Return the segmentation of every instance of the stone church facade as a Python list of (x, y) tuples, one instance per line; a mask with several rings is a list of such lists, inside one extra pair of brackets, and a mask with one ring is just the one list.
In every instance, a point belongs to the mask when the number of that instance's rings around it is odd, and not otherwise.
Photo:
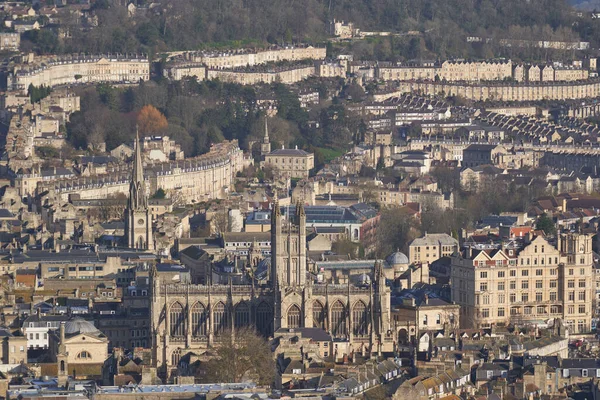
[[(382, 263), (377, 263), (370, 277), (351, 276), (347, 284), (333, 284), (326, 282), (318, 282), (316, 272), (309, 269), (307, 259), (306, 236), (306, 218), (303, 205), (296, 206), (297, 213), (288, 220), (281, 215), (277, 199), (272, 210), (272, 253), (267, 282), (263, 283), (253, 280), (255, 263), (248, 262), (246, 284), (208, 285), (163, 282), (159, 272), (153, 271), (151, 275), (152, 292), (151, 297), (151, 323), (155, 364), (161, 374), (169, 380), (182, 357), (189, 353), (201, 354), (212, 346), (218, 346), (220, 334), (232, 328), (253, 327), (265, 337), (272, 337), (279, 328), (319, 327), (330, 333), (332, 337), (346, 343), (346, 353), (359, 352), (365, 355), (374, 355), (394, 350), (394, 342), (390, 324), (390, 291), (386, 284)], [(340, 357), (344, 354), (331, 354), (332, 357)]]

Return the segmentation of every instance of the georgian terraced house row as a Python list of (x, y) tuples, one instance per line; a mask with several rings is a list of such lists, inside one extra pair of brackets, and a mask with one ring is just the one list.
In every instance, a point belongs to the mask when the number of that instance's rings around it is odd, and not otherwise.
[(26, 92), (30, 85), (39, 86), (43, 85), (49, 87), (82, 83), (98, 83), (102, 82), (123, 83), (135, 83), (141, 80), (150, 80), (150, 64), (147, 56), (137, 55), (93, 55), (91, 56), (73, 56), (57, 58), (46, 58), (34, 59), (27, 63), (16, 65), (7, 77), (7, 86), (9, 90), (20, 90)]

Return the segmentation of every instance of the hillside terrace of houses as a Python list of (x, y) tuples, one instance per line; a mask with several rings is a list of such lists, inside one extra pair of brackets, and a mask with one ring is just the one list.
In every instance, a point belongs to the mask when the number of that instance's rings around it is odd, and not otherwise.
[(571, 119), (566, 119), (558, 124), (534, 117), (526, 116), (511, 116), (489, 112), (484, 112), (477, 118), (483, 122), (505, 129), (509, 139), (530, 141), (536, 143), (547, 143), (552, 142), (573, 143), (596, 142), (600, 132), (600, 128), (584, 122)]

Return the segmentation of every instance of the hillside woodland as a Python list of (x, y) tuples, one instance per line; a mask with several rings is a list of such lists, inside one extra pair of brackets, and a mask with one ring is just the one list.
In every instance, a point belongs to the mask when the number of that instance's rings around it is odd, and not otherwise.
[[(184, 50), (222, 47), (259, 46), (299, 42), (322, 44), (327, 37), (327, 22), (332, 19), (351, 21), (363, 31), (422, 32), (418, 37), (408, 35), (367, 40), (341, 46), (331, 46), (331, 51), (352, 51), (360, 58), (374, 58), (391, 61), (428, 57), (496, 57), (543, 58), (558, 55), (530, 48), (501, 47), (498, 39), (565, 40), (578, 40), (591, 41), (593, 46), (597, 46), (600, 39), (600, 24), (589, 16), (577, 16), (566, 0), (293, 0), (181, 0), (170, 2), (149, 9), (143, 0), (137, 2), (139, 9), (133, 16), (129, 16), (125, 5), (107, 0), (97, 0), (92, 6), (98, 18), (98, 26), (91, 29), (84, 29), (77, 25), (78, 21), (63, 21), (72, 37), (60, 39), (53, 29), (44, 29), (26, 34), (22, 44), (25, 50), (30, 49), (42, 53), (75, 52), (98, 53), (128, 53), (141, 52), (153, 54), (171, 50)], [(466, 44), (466, 36), (476, 36), (488, 39), (480, 43)], [(567, 51), (562, 57), (570, 57)]]

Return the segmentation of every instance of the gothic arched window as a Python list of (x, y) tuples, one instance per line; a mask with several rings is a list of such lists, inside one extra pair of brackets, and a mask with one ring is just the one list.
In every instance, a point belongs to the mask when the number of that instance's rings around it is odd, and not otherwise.
[(181, 358), (181, 348), (180, 350), (179, 348), (174, 350), (171, 356), (171, 365), (174, 366), (178, 366), (179, 363)]
[(339, 300), (334, 303), (331, 309), (331, 333), (333, 337), (346, 337), (346, 310), (344, 305)]
[(238, 328), (248, 326), (250, 322), (250, 311), (248, 306), (246, 302), (242, 302), (237, 305), (235, 312), (235, 327)]
[(192, 326), (192, 336), (206, 336), (207, 332), (207, 314), (206, 309), (203, 304), (199, 303), (195, 303), (191, 310)]
[(354, 305), (352, 312), (352, 330), (354, 335), (360, 336), (364, 336), (368, 334), (368, 316), (367, 307), (364, 302), (360, 301)]
[(297, 328), (301, 326), (301, 313), (300, 309), (297, 305), (293, 305), (288, 309), (287, 316), (287, 327), (290, 328)]
[(321, 302), (317, 301), (314, 301), (313, 304), (312, 308), (313, 318), (313, 327), (321, 328), (321, 329), (325, 330), (325, 322), (326, 318), (325, 313), (325, 309)]
[(261, 302), (258, 307), (256, 311), (256, 322), (257, 330), (263, 335), (267, 337), (272, 333), (273, 316), (271, 308), (266, 302)]
[(225, 305), (221, 301), (215, 305), (213, 312), (214, 330), (214, 334), (219, 334), (223, 332), (229, 328), (229, 313)]
[(185, 315), (183, 306), (177, 302), (171, 306), (170, 311), (170, 332), (171, 336), (176, 337), (181, 337), (185, 336)]

